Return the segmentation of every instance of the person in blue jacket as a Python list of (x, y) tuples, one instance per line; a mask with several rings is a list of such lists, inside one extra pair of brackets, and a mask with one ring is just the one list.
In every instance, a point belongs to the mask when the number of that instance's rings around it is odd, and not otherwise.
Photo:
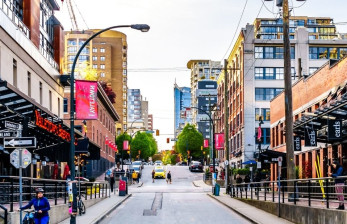
[(345, 179), (343, 178), (336, 178), (342, 176), (343, 176), (343, 168), (336, 159), (335, 161), (334, 159), (332, 166), (333, 167), (335, 172), (333, 173), (329, 173), (329, 176), (335, 178), (335, 189), (337, 197), (339, 202), (339, 207), (336, 209), (343, 210), (344, 210), (344, 198), (343, 191)]
[(49, 220), (49, 216), (48, 211), (50, 210), (50, 206), (49, 202), (47, 198), (43, 196), (43, 192), (44, 192), (42, 188), (37, 188), (36, 191), (36, 197), (31, 200), (27, 205), (20, 208), (20, 210), (31, 208), (33, 205), (35, 209), (35, 213), (34, 218), (35, 224), (48, 224)]

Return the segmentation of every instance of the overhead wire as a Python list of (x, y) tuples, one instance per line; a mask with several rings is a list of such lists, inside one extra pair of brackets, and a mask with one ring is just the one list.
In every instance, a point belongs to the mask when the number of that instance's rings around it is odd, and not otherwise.
[(221, 60), (222, 61), (225, 57), (229, 51), (231, 47), (238, 32), (239, 26), (241, 22), (244, 12), (248, 2), (248, 0), (246, 0), (245, 4), (242, 11), (240, 18), (238, 22), (238, 24), (233, 36), (232, 41), (230, 43), (228, 48), (227, 49), (227, 50)]
[(82, 14), (77, 5), (75, 0), (73, 0), (74, 4), (82, 19), (87, 28), (88, 30), (89, 28)]

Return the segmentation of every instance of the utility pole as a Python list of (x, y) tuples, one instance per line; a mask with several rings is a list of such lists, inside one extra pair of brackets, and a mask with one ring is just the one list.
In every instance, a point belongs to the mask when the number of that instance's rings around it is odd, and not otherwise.
[[(229, 115), (228, 112), (228, 81), (229, 83), (227, 67), (228, 66), (228, 62), (225, 58), (224, 63), (224, 134), (225, 158), (228, 162), (229, 160), (229, 144), (228, 138), (229, 140), (229, 136), (228, 129), (229, 131), (228, 120)], [(226, 189), (228, 185), (228, 170), (229, 164), (227, 163), (225, 163), (225, 185)]]
[[(294, 142), (293, 133), (293, 119), (292, 92), (291, 69), (291, 56), (290, 51), (289, 28), (289, 9), (288, 0), (283, 0), (283, 29), (284, 51), (284, 91), (285, 103), (284, 101), (285, 107), (285, 137), (286, 143), (287, 175), (287, 179), (295, 179), (294, 153), (293, 142)], [(288, 185), (293, 183), (292, 182), (288, 182)]]

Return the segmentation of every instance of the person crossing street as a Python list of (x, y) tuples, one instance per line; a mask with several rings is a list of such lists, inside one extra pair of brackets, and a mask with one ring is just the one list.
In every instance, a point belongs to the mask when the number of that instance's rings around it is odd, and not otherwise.
[(172, 172), (168, 171), (167, 178), (167, 183), (170, 183), (170, 185), (172, 180), (171, 177), (171, 173)]

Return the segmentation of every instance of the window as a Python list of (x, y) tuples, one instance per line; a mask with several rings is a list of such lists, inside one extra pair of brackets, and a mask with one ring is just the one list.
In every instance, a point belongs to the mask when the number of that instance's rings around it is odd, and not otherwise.
[(318, 58), (321, 59), (327, 59), (328, 57), (328, 48), (324, 47), (320, 47), (318, 50)]
[(17, 62), (14, 58), (13, 60), (13, 84), (16, 88), (17, 86)]
[(93, 64), (92, 67), (93, 69), (97, 69), (98, 67), (98, 65), (97, 64)]
[(347, 48), (340, 48), (339, 51), (339, 58), (342, 58), (346, 56), (347, 54)]
[(77, 43), (76, 39), (69, 39), (68, 41), (68, 45), (76, 46), (77, 44)]
[(105, 65), (103, 64), (101, 64), (100, 67), (100, 69), (105, 69)]
[(272, 68), (265, 68), (265, 79), (274, 79), (274, 69)]
[(100, 75), (100, 77), (105, 77), (105, 73), (103, 72), (101, 72)]
[(103, 53), (105, 53), (105, 48), (100, 48), (100, 52)]
[(93, 54), (94, 53), (98, 52), (97, 49), (98, 48), (93, 47), (92, 50)]
[(52, 93), (50, 89), (49, 92), (49, 110), (52, 111)]
[(75, 58), (75, 55), (69, 55), (68, 57), (68, 61), (73, 62)]
[(263, 79), (264, 74), (263, 69), (264, 68), (257, 68), (256, 66), (255, 71), (255, 79)]
[(68, 47), (68, 53), (77, 53), (77, 47)]
[[(255, 51), (254, 49), (255, 54), (255, 58), (274, 59), (283, 59), (284, 57), (284, 51), (283, 47), (255, 47)], [(291, 55), (291, 59), (295, 59), (295, 48), (291, 46), (290, 51)]]
[(255, 58), (263, 58), (263, 47), (255, 47), (255, 52), (254, 50), (255, 54)]
[(31, 73), (29, 72), (27, 73), (27, 77), (28, 91), (28, 96), (31, 97)]
[(284, 79), (284, 68), (277, 68), (275, 69), (276, 79)]
[(329, 48), (329, 58), (332, 59), (338, 59), (338, 49), (336, 48)]
[(256, 128), (255, 131), (255, 143), (257, 144), (261, 143), (262, 144), (270, 144), (270, 128), (261, 128), (262, 133), (260, 143), (257, 138), (258, 134), (258, 128)]
[(270, 121), (270, 109), (268, 108), (255, 108), (255, 120), (258, 121), (259, 121), (260, 116), (262, 116), (262, 120), (265, 121)]
[(279, 88), (255, 88), (255, 100), (258, 101), (262, 101), (266, 100), (266, 101), (270, 100), (279, 94), (283, 89)]
[(66, 98), (65, 97), (63, 103), (64, 103), (63, 107), (63, 111), (64, 113), (68, 113), (68, 99)]
[(309, 75), (313, 74), (319, 67), (310, 67), (309, 70)]
[(93, 56), (92, 59), (93, 61), (97, 61), (98, 56), (97, 58), (97, 56)]
[(101, 56), (100, 59), (101, 61), (105, 61), (105, 56)]
[(89, 56), (85, 55), (80, 55), (79, 58), (78, 58), (80, 62), (90, 61), (89, 60)]

